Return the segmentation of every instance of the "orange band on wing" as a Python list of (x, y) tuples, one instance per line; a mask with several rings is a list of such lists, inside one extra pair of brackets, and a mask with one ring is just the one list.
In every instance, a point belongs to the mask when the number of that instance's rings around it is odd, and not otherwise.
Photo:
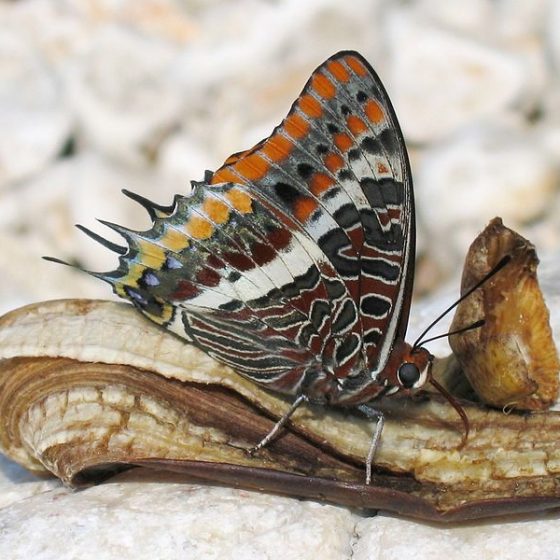
[(293, 149), (293, 143), (285, 137), (279, 134), (270, 137), (268, 141), (264, 145), (261, 151), (274, 162), (278, 162), (284, 160), (290, 154)]
[(295, 139), (303, 138), (308, 133), (309, 127), (309, 123), (302, 117), (294, 113), (290, 115), (285, 119), (284, 124), (284, 129), (288, 135)]
[(314, 74), (311, 80), (311, 86), (316, 93), (324, 99), (331, 99), (336, 93), (336, 89), (333, 83), (323, 74), (318, 73)]
[(350, 115), (347, 120), (347, 125), (349, 130), (355, 135), (359, 135), (367, 129), (367, 126), (362, 119), (354, 115)]
[(251, 154), (237, 161), (234, 167), (235, 171), (245, 178), (251, 181), (255, 181), (260, 179), (265, 176), (269, 169), (269, 164), (258, 154)]
[(339, 133), (334, 135), (334, 140), (335, 144), (340, 150), (344, 152), (350, 149), (350, 148), (354, 143), (352, 139), (347, 134), (343, 133)]
[(299, 100), (299, 106), (303, 113), (310, 117), (315, 118), (321, 117), (323, 111), (320, 103), (315, 98), (308, 94), (302, 96)]
[(211, 223), (207, 220), (201, 217), (197, 216), (192, 216), (186, 224), (186, 229), (189, 234), (196, 239), (207, 239), (212, 236), (214, 229)]
[(301, 222), (305, 222), (318, 207), (318, 203), (313, 199), (306, 197), (302, 197), (295, 202), (294, 209), (294, 214)]
[(237, 175), (232, 172), (230, 168), (224, 167), (216, 172), (212, 177), (211, 182), (212, 185), (231, 182), (236, 183), (240, 183), (241, 181)]
[(344, 159), (338, 154), (330, 153), (325, 156), (324, 161), (325, 165), (330, 172), (335, 173), (344, 166)]
[(312, 177), (310, 183), (310, 189), (312, 193), (318, 196), (327, 190), (335, 183), (334, 179), (326, 174), (322, 173), (315, 173)]
[(358, 75), (363, 77), (368, 74), (366, 67), (356, 57), (352, 56), (345, 57), (345, 61), (352, 70)]
[(366, 103), (365, 108), (365, 112), (369, 120), (376, 124), (378, 124), (383, 121), (385, 117), (382, 109), (378, 102), (372, 99)]
[(339, 61), (333, 60), (328, 63), (327, 66), (328, 71), (340, 82), (347, 82), (350, 76), (349, 72), (346, 69)]

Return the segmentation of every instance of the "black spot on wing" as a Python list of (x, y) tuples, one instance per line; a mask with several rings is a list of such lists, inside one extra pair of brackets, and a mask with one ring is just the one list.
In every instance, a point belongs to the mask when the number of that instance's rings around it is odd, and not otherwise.
[(389, 204), (394, 205), (402, 203), (403, 184), (390, 178), (384, 178), (376, 180), (369, 177), (365, 177), (360, 180), (360, 185), (371, 206), (375, 208), (382, 208)]
[(400, 272), (400, 266), (382, 259), (377, 259), (370, 258), (366, 259), (362, 259), (362, 270), (366, 275), (381, 278), (388, 282), (394, 282), (399, 278)]
[(381, 332), (377, 329), (373, 329), (368, 332), (368, 333), (364, 335), (363, 340), (365, 345), (367, 345), (371, 344), (375, 346), (378, 346), (381, 340), (382, 336)]
[(356, 333), (352, 333), (344, 338), (344, 340), (340, 343), (336, 349), (335, 353), (335, 357), (337, 364), (341, 365), (350, 357), (355, 353), (360, 344), (360, 339)]
[(355, 304), (350, 300), (346, 300), (341, 308), (338, 313), (332, 325), (332, 330), (333, 334), (343, 333), (353, 325), (357, 320)]
[(370, 316), (379, 317), (384, 317), (388, 314), (392, 307), (391, 303), (387, 300), (375, 295), (371, 294), (363, 297), (360, 303), (360, 308), (363, 313)]
[(307, 163), (299, 163), (297, 166), (297, 171), (300, 176), (304, 179), (308, 179), (314, 172), (314, 170), (313, 166)]
[(287, 183), (279, 182), (274, 185), (274, 190), (277, 196), (285, 203), (291, 206), (301, 195), (297, 188)]

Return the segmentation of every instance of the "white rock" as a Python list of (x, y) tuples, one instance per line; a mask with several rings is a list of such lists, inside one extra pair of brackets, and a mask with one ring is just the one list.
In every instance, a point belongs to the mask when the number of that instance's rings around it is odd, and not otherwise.
[(481, 124), (465, 129), (449, 140), (428, 150), (417, 164), (415, 171), (416, 199), (418, 219), (422, 222), (429, 237), (429, 246), (444, 269), (453, 270), (459, 266), (470, 243), (492, 217), (501, 216), (507, 226), (522, 230), (522, 226), (542, 215), (553, 204), (558, 177), (558, 172), (553, 160), (542, 151), (530, 131), (507, 123), (500, 127)]
[(163, 143), (159, 152), (157, 166), (158, 172), (162, 174), (171, 185), (175, 185), (176, 192), (185, 192), (191, 180), (202, 180), (204, 175), (204, 171), (208, 169), (213, 170), (223, 163), (217, 158), (213, 161), (209, 156), (207, 151), (203, 151), (195, 142), (192, 134), (181, 132), (171, 136)]
[(29, 497), (49, 491), (55, 488), (59, 488), (61, 484), (56, 478), (49, 478), (45, 479), (37, 477), (0, 454), (0, 510), (16, 502), (25, 500)]
[(337, 0), (286, 0), (273, 4), (244, 0), (236, 3), (216, 2), (204, 11), (204, 33), (184, 51), (182, 61), (177, 66), (177, 73), (188, 101), (182, 120), (183, 132), (219, 164), (230, 154), (250, 147), (269, 134), (287, 113), (291, 104), (302, 89), (313, 69), (338, 50), (357, 48), (370, 59), (376, 56), (380, 60), (383, 21), (380, 13), (383, 2), (379, 0), (356, 0), (349, 4), (341, 3)]
[(558, 514), (536, 516), (529, 522), (529, 518), (525, 516), (516, 519), (459, 525), (450, 527), (435, 526), (384, 516), (364, 520), (357, 524), (357, 544), (353, 552), (352, 560), (367, 560), (373, 557), (379, 560), (413, 559), (418, 560), (447, 560), (459, 558), (463, 560), (522, 560), (542, 558), (556, 559), (560, 542)]
[(197, 558), (295, 560), (318, 554), (324, 560), (350, 557), (352, 531), (357, 519), (355, 515), (343, 508), (246, 491), (210, 487), (181, 483), (181, 477), (130, 472), (115, 478), (109, 483), (76, 493), (65, 489), (58, 489), (4, 508), (0, 512), (2, 535), (0, 539), (0, 557), (18, 560), (57, 558), (103, 559), (132, 558), (137, 560)]
[(43, 169), (59, 153), (70, 134), (71, 120), (70, 113), (66, 107), (59, 83), (37, 51), (13, 30), (0, 26), (0, 188), (10, 183), (29, 177)]
[(549, 4), (548, 0), (471, 0), (467, 2), (460, 0), (450, 0), (443, 2), (436, 0), (418, 0), (416, 3), (420, 12), (427, 15), (435, 21), (445, 26), (476, 37), (490, 39), (498, 37), (504, 39), (518, 39), (524, 37), (538, 35), (541, 31), (543, 24), (546, 20)]
[(389, 91), (405, 135), (411, 142), (427, 142), (440, 139), (467, 123), (485, 117), (505, 114), (513, 109), (530, 111), (544, 84), (545, 79), (541, 52), (530, 44), (524, 45), (519, 54), (459, 35), (443, 28), (405, 9), (394, 9), (389, 17), (388, 30), (388, 40), (391, 56)]
[(178, 50), (167, 43), (145, 37), (123, 27), (108, 26), (100, 30), (90, 44), (88, 51), (74, 60), (65, 77), (70, 101), (85, 141), (96, 149), (130, 164), (141, 165), (152, 158), (162, 140), (178, 123), (181, 108), (185, 102), (182, 93), (175, 82), (174, 71)]
[(193, 2), (178, 2), (174, 0), (125, 0), (97, 0), (93, 2), (85, 2), (81, 0), (67, 0), (64, 4), (66, 13), (75, 14), (93, 26), (117, 23), (126, 28), (132, 28), (141, 34), (164, 40), (172, 43), (183, 44), (196, 37), (199, 31), (193, 12)]
[(547, 42), (548, 50), (555, 68), (555, 75), (557, 76), (560, 69), (560, 37), (558, 33), (558, 29), (560, 24), (560, 3), (556, 2), (550, 2), (550, 6), (546, 24), (546, 35), (545, 35)]

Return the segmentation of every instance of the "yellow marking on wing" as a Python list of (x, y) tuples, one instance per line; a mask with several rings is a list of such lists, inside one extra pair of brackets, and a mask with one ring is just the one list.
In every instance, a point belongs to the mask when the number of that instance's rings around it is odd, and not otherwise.
[(227, 205), (223, 202), (219, 200), (212, 197), (209, 197), (204, 200), (202, 207), (203, 212), (208, 216), (211, 221), (217, 224), (222, 224), (228, 221), (230, 211)]
[(252, 213), (252, 199), (247, 193), (235, 188), (228, 191), (225, 196), (237, 211), (243, 214)]
[(133, 288), (138, 287), (138, 281), (141, 277), (144, 272), (146, 267), (142, 264), (135, 262), (129, 262), (128, 267), (127, 274), (119, 279), (114, 285), (117, 292), (119, 296), (130, 300), (130, 298), (124, 290), (126, 286)]
[(209, 221), (204, 218), (197, 216), (192, 216), (187, 222), (185, 226), (186, 229), (189, 234), (196, 239), (207, 239), (211, 237), (213, 233), (214, 229), (212, 225)]
[(187, 236), (181, 232), (171, 228), (167, 228), (165, 232), (158, 241), (160, 243), (166, 248), (176, 253), (180, 252), (189, 246), (190, 242)]
[(160, 246), (150, 241), (143, 239), (137, 239), (137, 243), (140, 254), (140, 261), (147, 267), (158, 271), (162, 266), (166, 259), (166, 254), (164, 249)]
[(174, 306), (172, 304), (160, 302), (162, 301), (156, 298), (158, 302), (162, 305), (162, 311), (161, 315), (156, 315), (152, 313), (147, 312), (146, 310), (142, 310), (143, 314), (156, 323), (161, 325), (167, 323), (172, 319), (174, 310)]

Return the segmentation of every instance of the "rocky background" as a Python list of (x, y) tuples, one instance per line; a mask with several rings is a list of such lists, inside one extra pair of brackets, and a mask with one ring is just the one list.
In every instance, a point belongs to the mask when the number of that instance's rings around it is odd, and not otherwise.
[[(33, 301), (65, 297), (111, 297), (107, 286), (78, 272), (41, 260), (42, 254), (65, 258), (97, 271), (115, 267), (115, 256), (74, 228), (78, 222), (118, 242), (119, 238), (95, 221), (97, 217), (140, 229), (150, 225), (144, 212), (119, 192), (124, 187), (165, 205), (232, 153), (252, 146), (280, 122), (315, 66), (340, 49), (357, 49), (372, 63), (384, 81), (395, 106), (411, 155), (417, 205), (418, 235), (417, 294), (427, 294), (447, 281), (445, 294), (457, 293), (464, 251), (490, 218), (500, 214), (506, 224), (535, 242), (540, 255), (557, 263), (560, 246), (560, 2), (553, 0), (351, 0), (12, 0), (0, 0), (0, 313)], [(520, 531), (515, 523), (495, 528), (468, 527), (444, 531), (387, 517), (366, 519), (340, 508), (258, 495), (163, 484), (145, 504), (137, 494), (149, 490), (147, 485), (102, 486), (80, 495), (30, 479), (11, 464), (2, 469), (3, 488), (0, 515), (0, 551), (3, 558), (145, 557), (178, 558), (190, 551), (212, 558), (306, 558), (309, 551), (328, 550), (321, 558), (405, 558), (407, 550), (418, 558), (463, 558), (528, 558), (526, 542), (539, 543), (538, 555), (551, 559), (558, 553), (554, 517), (543, 518)], [(120, 522), (132, 527), (138, 523), (137, 512), (151, 510), (147, 523), (166, 522), (158, 531), (126, 540), (110, 532)], [(73, 548), (57, 548), (67, 527), (73, 527)], [(419, 538), (433, 543), (434, 536), (449, 539), (428, 547), (415, 546)], [(115, 491), (121, 496), (124, 508), (114, 510)], [(36, 540), (27, 540), (26, 523), (33, 526)]]

